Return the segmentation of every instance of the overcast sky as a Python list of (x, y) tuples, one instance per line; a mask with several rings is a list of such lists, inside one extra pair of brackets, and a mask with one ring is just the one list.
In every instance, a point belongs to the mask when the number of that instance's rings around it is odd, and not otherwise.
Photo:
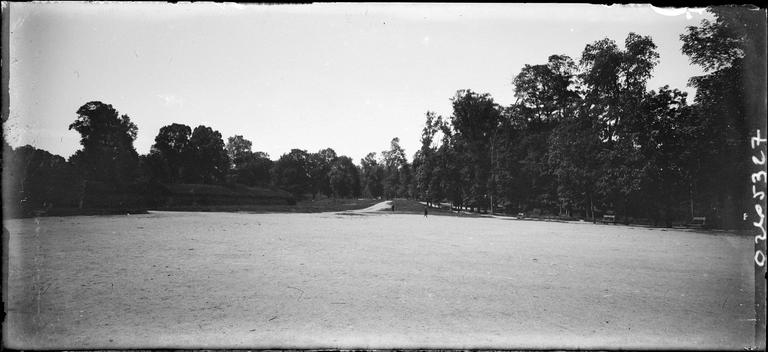
[(147, 153), (161, 127), (176, 122), (194, 127), (203, 124), (220, 131), (224, 139), (237, 133), (252, 141), (254, 151), (267, 151), (273, 160), (295, 147), (313, 152), (328, 146), (357, 162), (368, 153), (386, 150), (392, 137), (399, 137), (410, 159), (417, 148), (426, 110), (446, 116), (451, 114), (450, 98), (461, 88), (491, 94), (500, 105), (513, 103), (512, 79), (525, 64), (544, 64), (550, 54), (566, 54), (577, 60), (586, 44), (608, 37), (621, 45), (629, 32), (652, 36), (661, 58), (649, 87), (655, 89), (666, 84), (692, 92), (686, 85), (688, 78), (702, 73), (681, 53), (679, 36), (687, 27), (711, 17), (700, 9), (655, 9), (647, 5), (622, 6), (518, 4), (449, 5), (405, 4), (329, 4), (265, 6), (261, 5), (134, 3), (12, 3), (10, 15), (10, 117), (4, 134), (13, 147), (29, 144), (66, 157), (80, 148), (78, 133), (67, 129), (80, 105), (96, 100), (111, 104), (122, 114), (127, 114), (140, 127), (135, 147), (140, 154)]

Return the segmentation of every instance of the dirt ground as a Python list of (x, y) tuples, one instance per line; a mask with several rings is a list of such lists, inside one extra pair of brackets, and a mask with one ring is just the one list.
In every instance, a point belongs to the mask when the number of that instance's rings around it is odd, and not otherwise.
[(59, 217), (3, 221), (10, 236), (4, 343), (13, 348), (264, 348), (274, 347), (319, 348), (654, 348), (739, 349), (754, 345), (752, 243), (749, 237), (585, 223), (555, 223), (499, 219), (393, 214), (372, 209), (357, 212), (306, 214), (268, 214), (153, 212), (147, 215)]

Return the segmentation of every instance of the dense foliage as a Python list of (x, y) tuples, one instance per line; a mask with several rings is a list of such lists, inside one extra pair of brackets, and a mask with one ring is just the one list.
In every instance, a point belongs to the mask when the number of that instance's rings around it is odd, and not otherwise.
[(689, 80), (698, 93), (691, 104), (684, 92), (667, 87), (646, 87), (660, 58), (652, 38), (630, 32), (621, 45), (607, 38), (587, 44), (578, 59), (556, 53), (542, 63), (525, 65), (511, 82), (517, 100), (509, 106), (499, 106), (489, 94), (460, 89), (451, 99), (453, 111), (449, 117), (427, 112), (420, 145), (410, 163), (398, 137), (391, 140), (389, 150), (369, 153), (356, 166), (353, 160), (328, 148), (313, 152), (295, 148), (273, 161), (266, 153), (251, 150), (255, 143), (238, 134), (224, 141), (221, 134), (209, 126), (192, 127), (175, 123), (160, 128), (149, 153), (140, 157), (132, 146), (139, 128), (112, 106), (98, 101), (83, 104), (70, 128), (80, 133), (82, 147), (68, 161), (30, 146), (13, 149), (4, 144), (4, 162), (18, 166), (3, 189), (11, 189), (16, 203), (39, 207), (82, 205), (87, 181), (118, 192), (134, 192), (149, 184), (199, 184), (282, 188), (298, 198), (335, 197), (414, 198), (431, 203), (446, 203), (476, 211), (545, 214), (592, 220), (610, 212), (627, 222), (645, 221), (665, 225), (703, 215), (716, 225), (731, 227), (737, 224), (747, 176), (749, 122), (755, 102), (748, 89), (758, 80), (747, 75), (748, 65), (765, 64), (765, 12), (739, 7), (711, 8), (716, 20), (690, 27), (681, 36), (682, 52), (707, 73)]
[[(688, 220), (695, 216), (705, 216), (716, 225), (731, 227), (737, 225), (747, 177), (748, 141), (747, 119), (760, 120), (745, 113), (748, 106), (744, 61), (765, 62), (765, 12), (733, 7), (712, 8), (716, 21), (703, 21), (700, 27), (692, 26), (681, 37), (684, 53), (708, 72), (705, 76), (691, 78), (691, 85), (698, 89), (695, 102), (689, 105), (684, 92), (666, 86), (648, 91), (647, 83), (660, 58), (650, 37), (629, 33), (622, 47), (608, 38), (587, 44), (578, 62), (564, 55), (551, 55), (546, 63), (525, 66), (513, 80), (517, 102), (509, 107), (496, 106), (489, 95), (460, 90), (455, 97), (453, 115), (446, 119), (427, 112), (421, 148), (416, 155), (417, 192), (421, 198), (430, 201), (445, 199), (456, 205), (510, 212), (537, 212), (594, 219), (600, 215), (614, 213), (628, 222), (643, 218), (657, 224)], [(444, 131), (443, 140), (435, 144), (434, 135), (438, 129)]]

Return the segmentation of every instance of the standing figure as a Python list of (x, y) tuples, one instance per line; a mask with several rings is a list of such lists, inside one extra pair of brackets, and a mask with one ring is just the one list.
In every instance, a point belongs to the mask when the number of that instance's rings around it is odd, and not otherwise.
[(424, 208), (424, 217), (426, 218), (428, 215), (428, 208), (426, 205)]
[(395, 206), (393, 201), (391, 208), (391, 210), (394, 214), (395, 208)]

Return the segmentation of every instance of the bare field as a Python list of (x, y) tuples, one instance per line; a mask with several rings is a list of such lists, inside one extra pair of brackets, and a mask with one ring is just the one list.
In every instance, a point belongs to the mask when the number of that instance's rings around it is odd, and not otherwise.
[(3, 221), (9, 238), (5, 345), (16, 348), (173, 348), (300, 347), (359, 348), (390, 347), (413, 348), (666, 348), (741, 349), (754, 344), (752, 243), (749, 237), (581, 223), (552, 223), (495, 219), (363, 212), (303, 214), (268, 214), (153, 212), (147, 215), (57, 217)]

